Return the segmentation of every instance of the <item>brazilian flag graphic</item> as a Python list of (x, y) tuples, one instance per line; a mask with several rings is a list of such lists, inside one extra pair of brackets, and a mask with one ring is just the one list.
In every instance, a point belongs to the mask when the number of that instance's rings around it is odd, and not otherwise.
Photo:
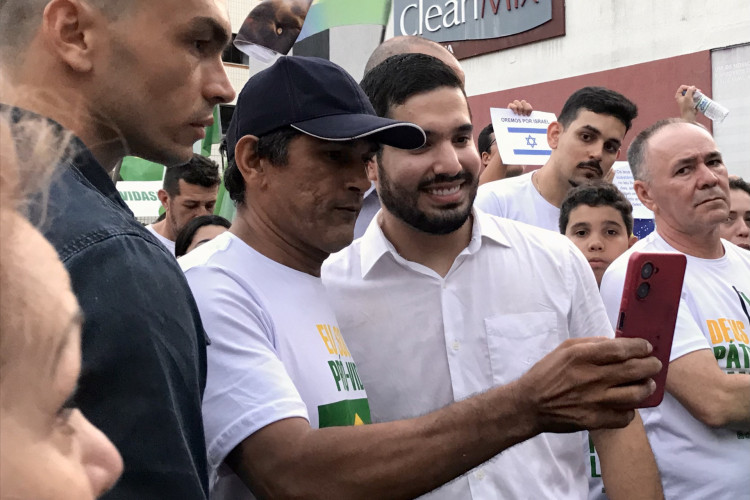
[(346, 400), (325, 405), (318, 406), (319, 427), (322, 428), (326, 427), (341, 426), (362, 425), (371, 423), (370, 411), (368, 401), (365, 397), (360, 399)]

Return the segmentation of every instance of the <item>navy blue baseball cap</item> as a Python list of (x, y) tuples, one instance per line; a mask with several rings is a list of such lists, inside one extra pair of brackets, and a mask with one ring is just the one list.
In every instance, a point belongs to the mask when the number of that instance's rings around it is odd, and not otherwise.
[(421, 147), (427, 141), (424, 132), (418, 125), (377, 116), (368, 98), (358, 84), (344, 69), (329, 61), (319, 58), (295, 56), (282, 56), (273, 65), (250, 78), (240, 93), (226, 136), (228, 158), (233, 160), (236, 144), (243, 136), (252, 135), (259, 137), (285, 126), (290, 126), (310, 136), (327, 141), (345, 141), (369, 137), (379, 143), (403, 149), (413, 149)]

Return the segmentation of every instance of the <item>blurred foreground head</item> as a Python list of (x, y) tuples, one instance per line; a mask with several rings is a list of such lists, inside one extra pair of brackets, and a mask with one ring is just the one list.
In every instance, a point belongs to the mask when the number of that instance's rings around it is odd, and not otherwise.
[(0, 480), (3, 498), (31, 498), (39, 500), (94, 499), (112, 486), (122, 472), (122, 460), (111, 442), (76, 409), (72, 403), (80, 368), (80, 328), (83, 320), (66, 271), (53, 248), (22, 214), (27, 204), (43, 194), (53, 167), (66, 149), (66, 136), (40, 122), (14, 124), (14, 139), (19, 140), (18, 151), (26, 151), (22, 164), (16, 154), (8, 120), (0, 116), (0, 295), (0, 454)]

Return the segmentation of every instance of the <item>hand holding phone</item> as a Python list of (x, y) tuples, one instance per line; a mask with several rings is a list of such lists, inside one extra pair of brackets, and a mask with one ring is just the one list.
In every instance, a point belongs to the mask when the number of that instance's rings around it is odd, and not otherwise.
[(641, 408), (653, 407), (659, 405), (663, 398), (675, 326), (686, 265), (686, 256), (678, 253), (649, 253), (633, 252), (629, 258), (615, 337), (642, 338), (650, 342), (654, 349), (652, 354), (662, 362), (662, 369), (654, 379), (657, 387), (654, 393), (642, 402)]

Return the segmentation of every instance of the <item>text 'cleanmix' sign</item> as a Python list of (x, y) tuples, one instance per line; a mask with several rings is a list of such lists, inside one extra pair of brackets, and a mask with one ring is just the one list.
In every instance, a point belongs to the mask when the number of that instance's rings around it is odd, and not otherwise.
[(527, 31), (546, 23), (552, 19), (552, 0), (394, 0), (395, 31), (397, 35), (419, 35), (437, 42), (441, 42), (489, 39), (513, 35)]

